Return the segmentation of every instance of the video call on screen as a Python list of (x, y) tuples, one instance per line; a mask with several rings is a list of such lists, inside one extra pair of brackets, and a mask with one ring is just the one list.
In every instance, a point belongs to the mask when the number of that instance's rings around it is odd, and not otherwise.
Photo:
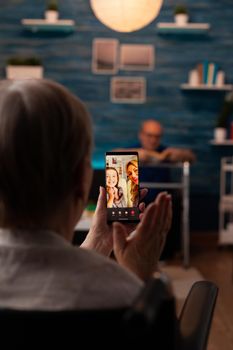
[(138, 207), (139, 201), (139, 185), (138, 162), (138, 156), (134, 154), (130, 154), (124, 155), (121, 154), (117, 155), (110, 155), (106, 154), (106, 187), (107, 203), (108, 221), (138, 221), (139, 217), (139, 211)]

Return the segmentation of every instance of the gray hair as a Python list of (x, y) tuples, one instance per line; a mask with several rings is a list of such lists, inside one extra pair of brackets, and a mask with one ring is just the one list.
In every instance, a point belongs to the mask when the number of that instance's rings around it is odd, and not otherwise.
[(44, 219), (54, 213), (65, 199), (72, 193), (81, 175), (84, 157), (91, 151), (92, 143), (92, 130), (90, 117), (83, 103), (63, 86), (50, 80), (41, 79), (23, 79), (25, 80), (0, 81), (0, 190), (1, 220), (28, 220), (32, 222), (37, 222)]

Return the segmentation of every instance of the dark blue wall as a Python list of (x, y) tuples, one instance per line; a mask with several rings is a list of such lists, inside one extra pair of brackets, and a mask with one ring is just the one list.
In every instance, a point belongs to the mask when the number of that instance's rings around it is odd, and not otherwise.
[[(93, 118), (96, 144), (93, 162), (95, 167), (101, 166), (103, 162), (103, 155), (106, 150), (134, 143), (137, 136), (137, 131), (141, 121), (148, 118), (156, 118), (163, 123), (166, 131), (164, 142), (171, 145), (192, 148), (197, 155), (198, 161), (192, 168), (191, 175), (191, 193), (198, 196), (211, 195), (217, 195), (219, 188), (219, 172), (220, 158), (225, 155), (231, 155), (233, 148), (212, 146), (208, 143), (212, 138), (216, 119), (224, 99), (224, 92), (181, 92), (180, 84), (187, 81), (188, 72), (199, 62), (206, 59), (216, 62), (225, 71), (228, 83), (233, 83), (233, 0), (227, 0), (183, 1), (188, 7), (193, 22), (207, 22), (211, 24), (211, 29), (208, 35), (203, 36), (183, 35), (160, 36), (156, 29), (156, 22), (173, 22), (173, 10), (178, 1), (165, 0), (158, 18), (150, 25), (143, 29), (133, 33), (123, 34), (112, 31), (100, 23), (93, 15), (88, 0), (70, 0), (60, 1), (60, 17), (75, 19), (77, 27), (75, 33), (68, 35), (51, 35), (31, 34), (23, 31), (20, 22), (22, 18), (42, 18), (45, 7), (45, 0), (0, 0), (0, 79), (5, 76), (5, 62), (8, 57), (17, 54), (35, 54), (41, 57), (44, 65), (46, 78), (50, 78), (62, 83), (83, 99), (87, 104)], [(109, 88), (111, 76), (107, 75), (94, 75), (91, 70), (92, 48), (92, 40), (97, 37), (116, 38), (122, 43), (143, 43), (155, 45), (156, 59), (155, 69), (150, 72), (138, 72), (120, 71), (116, 75), (133, 76), (144, 76), (147, 80), (147, 101), (143, 104), (114, 104), (110, 102)]]

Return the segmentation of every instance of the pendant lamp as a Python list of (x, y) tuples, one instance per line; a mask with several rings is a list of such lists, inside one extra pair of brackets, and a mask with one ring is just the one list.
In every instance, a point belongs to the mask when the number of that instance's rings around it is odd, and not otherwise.
[(111, 29), (120, 32), (132, 32), (140, 29), (146, 26), (152, 22), (158, 15), (162, 5), (163, 0), (90, 0), (90, 4), (93, 11), (98, 20)]

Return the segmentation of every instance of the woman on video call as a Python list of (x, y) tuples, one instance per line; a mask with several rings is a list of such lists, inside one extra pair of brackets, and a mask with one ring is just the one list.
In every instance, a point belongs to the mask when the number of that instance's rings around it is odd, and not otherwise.
[(129, 161), (126, 166), (127, 180), (128, 199), (128, 203), (127, 206), (130, 207), (136, 207), (138, 206), (139, 198), (139, 194), (138, 196), (139, 190), (139, 186), (138, 167), (138, 163), (136, 159), (132, 159), (134, 160)]

